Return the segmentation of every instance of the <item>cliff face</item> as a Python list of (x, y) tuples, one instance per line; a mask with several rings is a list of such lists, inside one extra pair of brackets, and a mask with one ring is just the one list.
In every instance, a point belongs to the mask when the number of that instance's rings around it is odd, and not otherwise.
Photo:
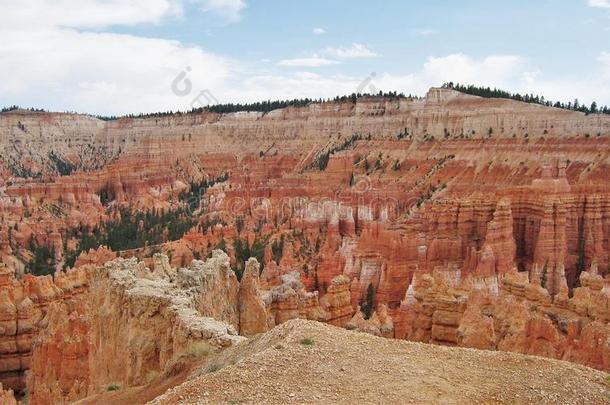
[[(296, 274), (284, 275), (282, 284), (269, 290), (260, 290), (258, 284), (259, 263), (254, 259), (249, 259), (243, 279), (238, 283), (229, 267), (229, 257), (221, 251), (214, 251), (213, 256), (204, 262), (194, 261), (190, 267), (177, 269), (171, 267), (166, 256), (156, 254), (152, 268), (134, 259), (118, 259), (101, 266), (83, 266), (78, 271), (87, 275), (87, 288), (78, 295), (54, 302), (48, 305), (44, 324), (31, 344), (32, 359), (29, 365), (27, 384), (30, 404), (43, 404), (73, 401), (105, 391), (110, 384), (128, 387), (145, 385), (158, 375), (169, 372), (179, 358), (204, 341), (214, 350), (218, 351), (245, 339), (237, 334), (252, 336), (266, 331), (275, 325), (296, 318), (323, 320), (331, 318), (319, 304), (317, 293), (306, 293)], [(341, 314), (346, 313), (340, 306), (349, 306), (349, 299), (337, 297), (331, 301)], [(340, 279), (334, 283), (340, 292), (344, 280)]]
[[(38, 336), (33, 349), (33, 359), (28, 378), (29, 401), (34, 404), (44, 404), (75, 400), (103, 391), (111, 384), (127, 387), (146, 384), (155, 376), (168, 370), (176, 359), (196, 344), (203, 342), (218, 350), (242, 340), (236, 328), (219, 317), (215, 319), (206, 316), (201, 310), (200, 296), (213, 296), (219, 305), (229, 298), (219, 293), (211, 283), (205, 281), (205, 277), (212, 273), (222, 275), (227, 273), (224, 264), (229, 258), (218, 251), (208, 263), (194, 262), (190, 269), (175, 269), (170, 267), (165, 256), (157, 256), (153, 269), (134, 259), (119, 259), (102, 266), (82, 267), (90, 273), (89, 289), (76, 300), (57, 303), (49, 308), (48, 325)], [(220, 282), (224, 289), (226, 279)]]
[(527, 274), (514, 271), (499, 277), (494, 276), (486, 280), (485, 288), (473, 288), (468, 282), (450, 286), (442, 280), (426, 275), (410, 289), (395, 316), (396, 322), (402, 325), (396, 337), (420, 341), (486, 349), (511, 351), (567, 360), (606, 370), (609, 366), (609, 347), (604, 343), (610, 332), (608, 325), (607, 288), (601, 288), (602, 276), (585, 273), (581, 275), (582, 286), (576, 289), (573, 298), (568, 298), (565, 285), (562, 292), (553, 298), (538, 284), (529, 282)]
[(37, 277), (27, 276), (20, 280), (16, 280), (12, 271), (0, 263), (0, 378), (5, 387), (17, 391), (23, 390), (26, 386), (25, 373), (31, 366), (32, 350), (32, 343), (41, 330), (45, 329), (49, 322), (49, 309), (58, 303), (71, 302), (74, 297), (78, 297), (86, 286), (87, 281), (84, 272), (80, 270), (67, 273), (58, 277), (55, 282), (49, 277)]
[[(150, 374), (163, 373), (193, 342), (205, 341), (219, 349), (239, 339), (235, 334), (253, 336), (293, 318), (305, 318), (383, 336), (443, 344), (522, 352), (569, 360), (607, 370), (607, 275), (610, 264), (610, 189), (606, 181), (610, 163), (610, 117), (585, 114), (498, 99), (483, 99), (434, 88), (419, 100), (359, 99), (357, 103), (326, 103), (262, 113), (180, 115), (104, 122), (89, 117), (66, 114), (17, 112), (0, 114), (0, 363), (0, 383), (18, 392), (25, 387), (28, 368), (34, 401), (83, 398), (113, 383), (129, 386), (146, 383)], [(41, 278), (26, 273), (38, 271), (54, 274)]]
[[(275, 142), (284, 151), (305, 155), (322, 142), (337, 136), (350, 137), (353, 133), (371, 134), (377, 139), (390, 140), (400, 132), (406, 133), (408, 138), (445, 139), (488, 137), (490, 127), (495, 139), (504, 138), (546, 135), (550, 137), (594, 136), (610, 132), (610, 118), (603, 115), (590, 115), (502, 99), (483, 99), (446, 89), (432, 88), (425, 98), (417, 100), (372, 98), (359, 99), (357, 103), (322, 103), (300, 108), (290, 107), (265, 114), (244, 112), (221, 115), (210, 113), (141, 119), (128, 118), (106, 122), (87, 116), (58, 113), (34, 113), (23, 111), (5, 113), (0, 116), (0, 145), (4, 165), (18, 175), (21, 169), (30, 170), (34, 173), (57, 173), (57, 159), (49, 156), (52, 152), (65, 161), (85, 170), (99, 169), (114, 159), (124, 155), (137, 155), (141, 160), (151, 156), (159, 159), (169, 151), (173, 156), (209, 152), (214, 150), (242, 156), (253, 151), (266, 150)], [(179, 142), (169, 145), (169, 139)]]

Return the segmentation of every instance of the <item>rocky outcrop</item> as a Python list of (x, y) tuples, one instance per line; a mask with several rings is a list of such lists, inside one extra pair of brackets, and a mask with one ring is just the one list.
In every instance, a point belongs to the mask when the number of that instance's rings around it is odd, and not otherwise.
[(5, 405), (16, 405), (18, 404), (14, 396), (14, 392), (10, 389), (4, 390), (2, 384), (0, 384), (0, 403), (4, 404)]
[(95, 250), (92, 249), (87, 252), (81, 253), (76, 259), (74, 267), (80, 267), (86, 265), (93, 265), (97, 264), (101, 265), (116, 258), (117, 254), (106, 247), (102, 246)]
[(311, 292), (307, 292), (303, 284), (300, 279), (299, 273), (294, 272), (282, 275), (282, 283), (268, 291), (264, 295), (269, 318), (268, 325), (273, 326), (297, 318), (316, 320), (324, 320), (326, 315), (319, 302), (317, 291)]
[[(356, 102), (326, 102), (262, 113), (215, 114), (207, 112), (105, 122), (71, 114), (15, 112), (0, 116), (0, 262), (0, 382), (19, 393), (25, 386), (24, 372), (32, 365), (32, 380), (40, 401), (87, 396), (109, 383), (141, 384), (149, 372), (161, 372), (191, 341), (222, 339), (201, 319), (212, 319), (228, 331), (252, 336), (293, 318), (314, 319), (379, 335), (441, 344), (516, 351), (570, 360), (606, 369), (607, 274), (610, 264), (610, 192), (607, 184), (610, 119), (501, 99), (485, 99), (434, 88), (422, 99), (359, 98)], [(113, 234), (108, 247), (89, 248), (121, 220), (129, 208), (149, 217), (164, 215), (168, 223), (149, 235), (142, 220), (129, 244)], [(371, 292), (373, 311), (368, 320), (357, 310)], [(54, 276), (36, 277), (25, 273), (48, 269), (43, 264), (51, 264)], [(232, 269), (245, 272), (239, 282)], [(247, 256), (256, 254), (260, 263), (249, 261)]]
[(401, 307), (394, 318), (400, 325), (400, 338), (483, 349), (493, 349), (517, 352), (573, 361), (608, 371), (610, 347), (605, 342), (610, 336), (610, 329), (607, 322), (609, 315), (608, 292), (593, 280), (602, 280), (600, 276), (583, 273), (581, 277), (582, 287), (576, 288), (572, 299), (567, 297), (567, 288), (553, 299), (537, 281), (530, 283), (527, 274), (514, 271), (502, 275), (498, 293), (487, 289), (472, 289), (470, 285), (448, 286), (443, 280), (435, 279), (427, 275), (409, 289)]
[[(32, 359), (28, 376), (28, 391), (31, 404), (42, 404), (77, 400), (103, 391), (110, 383), (126, 387), (147, 384), (153, 376), (166, 372), (180, 355), (199, 342), (206, 342), (213, 348), (220, 350), (244, 339), (237, 335), (252, 336), (266, 331), (274, 325), (296, 318), (326, 320), (330, 318), (320, 305), (317, 292), (307, 292), (296, 273), (284, 274), (281, 285), (263, 291), (259, 285), (259, 265), (255, 258), (249, 260), (240, 283), (230, 267), (229, 258), (224, 252), (217, 250), (205, 262), (195, 261), (187, 268), (171, 268), (167, 256), (155, 254), (150, 267), (135, 258), (114, 260), (103, 265), (85, 265), (57, 279), (56, 284), (75, 290), (82, 285), (72, 273), (87, 274), (87, 287), (77, 295), (64, 294), (63, 300), (56, 300), (48, 305), (44, 326), (34, 340)], [(344, 305), (349, 305), (348, 279), (339, 277), (329, 296), (334, 316), (346, 317)], [(391, 320), (382, 312), (380, 325), (386, 334)]]
[(238, 298), (239, 306), (239, 326), (240, 334), (246, 336), (252, 336), (264, 332), (268, 330), (267, 317), (268, 317), (265, 304), (262, 298), (259, 288), (259, 264), (256, 259), (250, 258), (247, 263), (240, 283)]
[(339, 275), (333, 279), (324, 296), (320, 300), (320, 304), (327, 314), (325, 321), (336, 326), (344, 327), (354, 314), (354, 309), (351, 304), (351, 296), (350, 287), (351, 283), (349, 277), (343, 275)]
[(33, 341), (40, 332), (46, 328), (49, 322), (49, 312), (53, 306), (80, 295), (87, 282), (85, 273), (81, 271), (72, 271), (61, 275), (54, 281), (50, 276), (38, 277), (26, 276), (20, 280), (15, 279), (12, 270), (0, 263), (0, 379), (6, 388), (10, 388), (16, 392), (22, 392), (26, 386), (25, 373), (30, 368)]
[[(201, 295), (212, 285), (209, 279), (211, 272), (223, 275), (223, 263), (229, 259), (218, 251), (207, 263), (196, 263), (189, 269), (175, 270), (168, 266), (167, 257), (157, 256), (157, 265), (151, 269), (135, 259), (119, 259), (100, 267), (89, 267), (91, 278), (88, 291), (79, 298), (55, 304), (49, 308), (48, 325), (38, 337), (34, 346), (32, 363), (28, 379), (28, 389), (31, 404), (42, 404), (74, 400), (105, 390), (109, 383), (127, 387), (146, 384), (154, 374), (165, 372), (173, 361), (197, 342), (206, 342), (213, 348), (221, 349), (242, 340), (234, 326), (226, 322), (208, 317), (201, 313)], [(201, 276), (197, 282), (192, 282), (197, 275)], [(218, 295), (217, 302), (224, 298)], [(220, 316), (227, 312), (219, 311)]]
[(181, 139), (186, 154), (203, 151), (213, 145), (219, 151), (232, 153), (237, 140), (243, 144), (243, 150), (261, 150), (260, 140), (283, 141), (295, 151), (300, 143), (306, 151), (314, 138), (336, 134), (369, 133), (386, 138), (394, 137), (400, 132), (411, 134), (428, 134), (442, 140), (447, 134), (454, 136), (487, 136), (489, 128), (495, 129), (493, 136), (507, 138), (526, 135), (568, 136), (603, 133), (607, 134), (610, 129), (610, 119), (602, 115), (585, 116), (585, 114), (502, 99), (484, 99), (447, 89), (432, 88), (423, 99), (387, 99), (374, 97), (361, 99), (356, 102), (312, 104), (301, 108), (290, 107), (265, 114), (249, 112), (220, 115), (208, 112), (142, 119), (127, 118), (108, 122), (82, 115), (18, 111), (2, 114), (0, 118), (0, 145), (9, 167), (27, 157), (32, 161), (32, 169), (53, 166), (48, 153), (53, 152), (67, 159), (68, 152), (78, 151), (69, 156), (85, 169), (94, 167), (94, 157), (110, 160), (124, 154), (138, 154), (143, 157), (161, 155), (164, 150), (171, 150), (170, 146), (162, 143), (163, 138)]
[(218, 250), (213, 252), (212, 257), (204, 262), (197, 261), (192, 264), (190, 270), (180, 270), (180, 274), (188, 274), (188, 278), (182, 282), (185, 288), (193, 285), (200, 286), (198, 301), (198, 311), (204, 316), (223, 321), (238, 328), (240, 318), (238, 305), (239, 283), (235, 274), (231, 269), (228, 256), (223, 252)]
[(371, 314), (370, 318), (366, 319), (364, 314), (358, 309), (353, 317), (345, 324), (345, 328), (351, 330), (355, 330), (371, 334), (388, 338), (394, 338), (394, 324), (392, 319), (388, 314), (387, 306), (381, 305), (377, 311), (375, 311)]

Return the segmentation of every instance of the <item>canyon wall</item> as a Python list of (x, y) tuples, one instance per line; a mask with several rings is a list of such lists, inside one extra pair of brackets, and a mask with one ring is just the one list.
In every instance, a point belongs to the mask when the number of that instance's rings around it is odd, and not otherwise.
[[(80, 115), (15, 111), (0, 116), (0, 383), (20, 394), (28, 384), (34, 403), (82, 398), (103, 391), (109, 384), (137, 387), (166, 372), (193, 343), (205, 341), (217, 350), (294, 318), (305, 318), (383, 336), (441, 344), (521, 352), (568, 360), (609, 371), (607, 280), (610, 267), (610, 189), (606, 180), (610, 164), (610, 118), (500, 99), (484, 99), (444, 89), (433, 89), (422, 99), (359, 98), (356, 103), (313, 103), (306, 107), (290, 107), (266, 113), (191, 114), (107, 121)], [(139, 239), (141, 235), (155, 236), (135, 243), (117, 243), (117, 229)], [(118, 227), (131, 212), (143, 214), (132, 227)], [(44, 268), (48, 276), (34, 277), (32, 273)], [(101, 238), (114, 229), (113, 238)]]
[[(167, 256), (156, 255), (151, 268), (136, 259), (118, 259), (101, 266), (82, 266), (78, 271), (87, 275), (87, 288), (79, 296), (49, 304), (47, 308), (46, 323), (34, 339), (27, 381), (28, 402), (34, 404), (69, 402), (105, 391), (108, 386), (132, 387), (145, 385), (157, 376), (171, 371), (180, 357), (191, 352), (193, 347), (205, 341), (215, 352), (245, 339), (237, 334), (249, 336), (267, 331), (275, 325), (297, 317), (324, 321), (336, 318), (335, 313), (350, 317), (349, 295), (340, 297), (342, 280), (337, 281), (335, 298), (319, 304), (317, 293), (306, 293), (296, 274), (284, 275), (281, 284), (268, 290), (258, 288), (259, 263), (251, 258), (240, 283), (229, 266), (229, 258), (223, 251), (215, 251), (207, 261), (195, 261), (187, 268), (171, 268)], [(329, 308), (335, 311), (330, 314), (324, 309)]]

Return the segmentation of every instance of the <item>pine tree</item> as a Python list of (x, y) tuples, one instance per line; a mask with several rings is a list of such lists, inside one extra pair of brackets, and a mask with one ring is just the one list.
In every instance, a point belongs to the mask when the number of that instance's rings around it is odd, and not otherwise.
[(374, 288), (370, 282), (367, 288), (366, 300), (363, 306), (362, 307), (362, 311), (366, 319), (369, 319), (372, 314), (374, 306), (375, 296), (375, 292)]
[(542, 273), (541, 278), (541, 286), (546, 289), (547, 287), (548, 268), (548, 259), (547, 259), (544, 264)]

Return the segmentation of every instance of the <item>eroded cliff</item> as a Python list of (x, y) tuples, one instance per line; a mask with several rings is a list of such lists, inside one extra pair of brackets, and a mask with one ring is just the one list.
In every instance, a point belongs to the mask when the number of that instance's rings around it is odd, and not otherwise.
[[(82, 398), (113, 384), (132, 386), (146, 383), (151, 374), (162, 373), (194, 340), (208, 340), (219, 349), (240, 335), (253, 336), (293, 318), (305, 318), (383, 336), (442, 344), (515, 351), (572, 361), (609, 371), (607, 275), (610, 264), (610, 189), (606, 181), (610, 163), (610, 118), (498, 99), (483, 99), (444, 89), (432, 89), (424, 99), (361, 98), (355, 103), (324, 103), (263, 113), (193, 114), (103, 122), (90, 117), (65, 114), (17, 112), (0, 114), (0, 257), (3, 263), (0, 298), (0, 382), (17, 391), (24, 390), (28, 368), (35, 401)], [(212, 324), (225, 331), (220, 335), (209, 332)]]

